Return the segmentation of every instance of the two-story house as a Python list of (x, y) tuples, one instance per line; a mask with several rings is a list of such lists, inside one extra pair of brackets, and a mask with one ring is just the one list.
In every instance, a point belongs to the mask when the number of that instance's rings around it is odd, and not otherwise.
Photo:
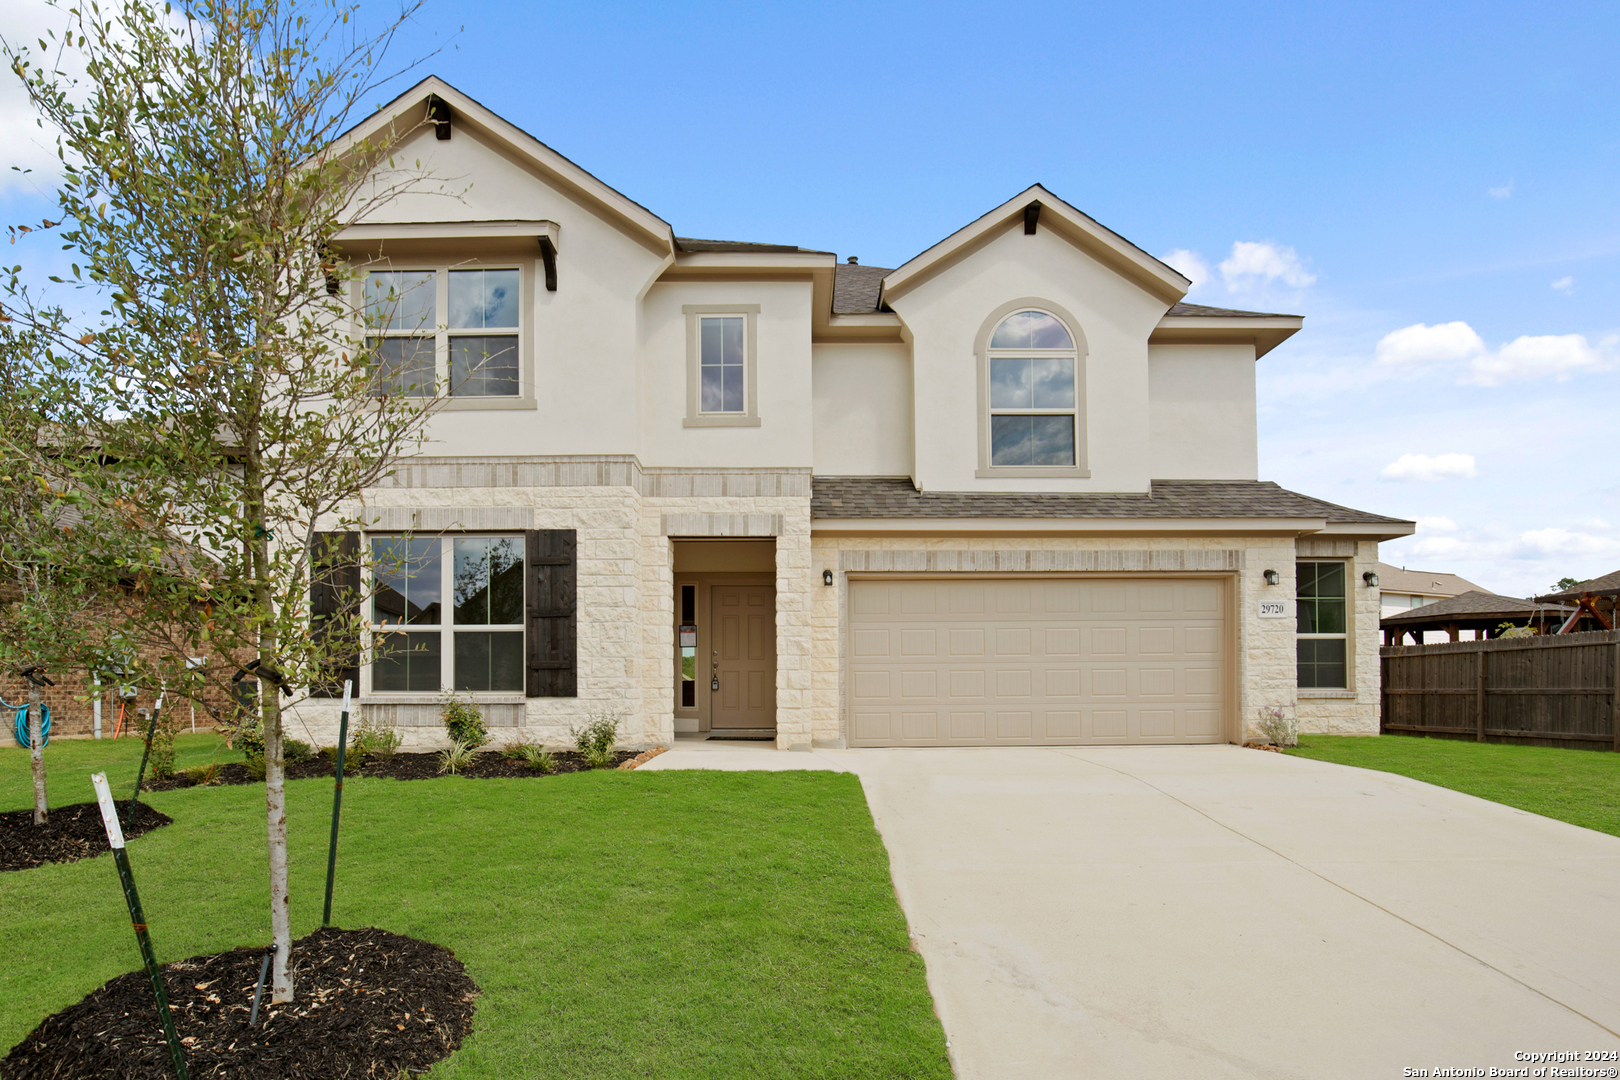
[[(1302, 327), (1298, 317), (1182, 305), (1189, 280), (1037, 184), (891, 270), (797, 247), (683, 238), (664, 220), (450, 86), (430, 77), (361, 125), (359, 135), (401, 117), (435, 119), (399, 153), (454, 181), (456, 195), (407, 193), (338, 238), (369, 296), (391, 298), (384, 354), (396, 385), (448, 396), (424, 447), (364, 502), (370, 532), (343, 540), (395, 555), (370, 614), (380, 631), (357, 676), (366, 715), (430, 742), (443, 690), (478, 701), (497, 735), (557, 742), (590, 711), (620, 711), (627, 743), (668, 743), (678, 732), (773, 738), (778, 747), (1189, 743), (1242, 740), (1262, 707), (1296, 710), (1302, 730), (1378, 731), (1378, 541), (1410, 533), (1414, 525), (1284, 490), (1257, 477), (1255, 363)], [(310, 701), (300, 711), (312, 727), (335, 721), (333, 702)]]

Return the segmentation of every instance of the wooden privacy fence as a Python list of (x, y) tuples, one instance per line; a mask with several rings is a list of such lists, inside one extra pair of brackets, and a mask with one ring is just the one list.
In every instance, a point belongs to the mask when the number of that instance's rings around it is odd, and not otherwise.
[(1620, 750), (1620, 630), (1564, 635), (1382, 647), (1382, 731), (1577, 748)]

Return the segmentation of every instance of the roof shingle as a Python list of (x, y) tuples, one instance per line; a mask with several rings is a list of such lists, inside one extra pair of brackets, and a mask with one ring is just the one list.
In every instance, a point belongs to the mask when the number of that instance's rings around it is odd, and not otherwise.
[(811, 510), (813, 519), (860, 519), (1041, 518), (1074, 519), (1185, 518), (1323, 518), (1332, 523), (1383, 525), (1410, 525), (1406, 521), (1347, 508), (1283, 489), (1274, 483), (1258, 481), (1152, 481), (1150, 493), (919, 492), (908, 478), (866, 477), (814, 477)]

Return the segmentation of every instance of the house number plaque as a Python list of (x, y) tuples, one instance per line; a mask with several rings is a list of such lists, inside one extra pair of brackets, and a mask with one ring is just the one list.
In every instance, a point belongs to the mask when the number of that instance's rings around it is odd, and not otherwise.
[(1288, 605), (1286, 600), (1259, 600), (1258, 613), (1260, 618), (1288, 618)]

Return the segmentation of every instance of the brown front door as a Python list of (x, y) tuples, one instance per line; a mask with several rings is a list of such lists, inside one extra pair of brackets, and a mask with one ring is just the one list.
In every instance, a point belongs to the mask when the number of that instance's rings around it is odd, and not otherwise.
[(774, 585), (715, 585), (712, 590), (711, 603), (712, 635), (710, 665), (710, 680), (718, 679), (718, 687), (710, 692), (710, 729), (731, 729), (775, 730), (775, 638)]

